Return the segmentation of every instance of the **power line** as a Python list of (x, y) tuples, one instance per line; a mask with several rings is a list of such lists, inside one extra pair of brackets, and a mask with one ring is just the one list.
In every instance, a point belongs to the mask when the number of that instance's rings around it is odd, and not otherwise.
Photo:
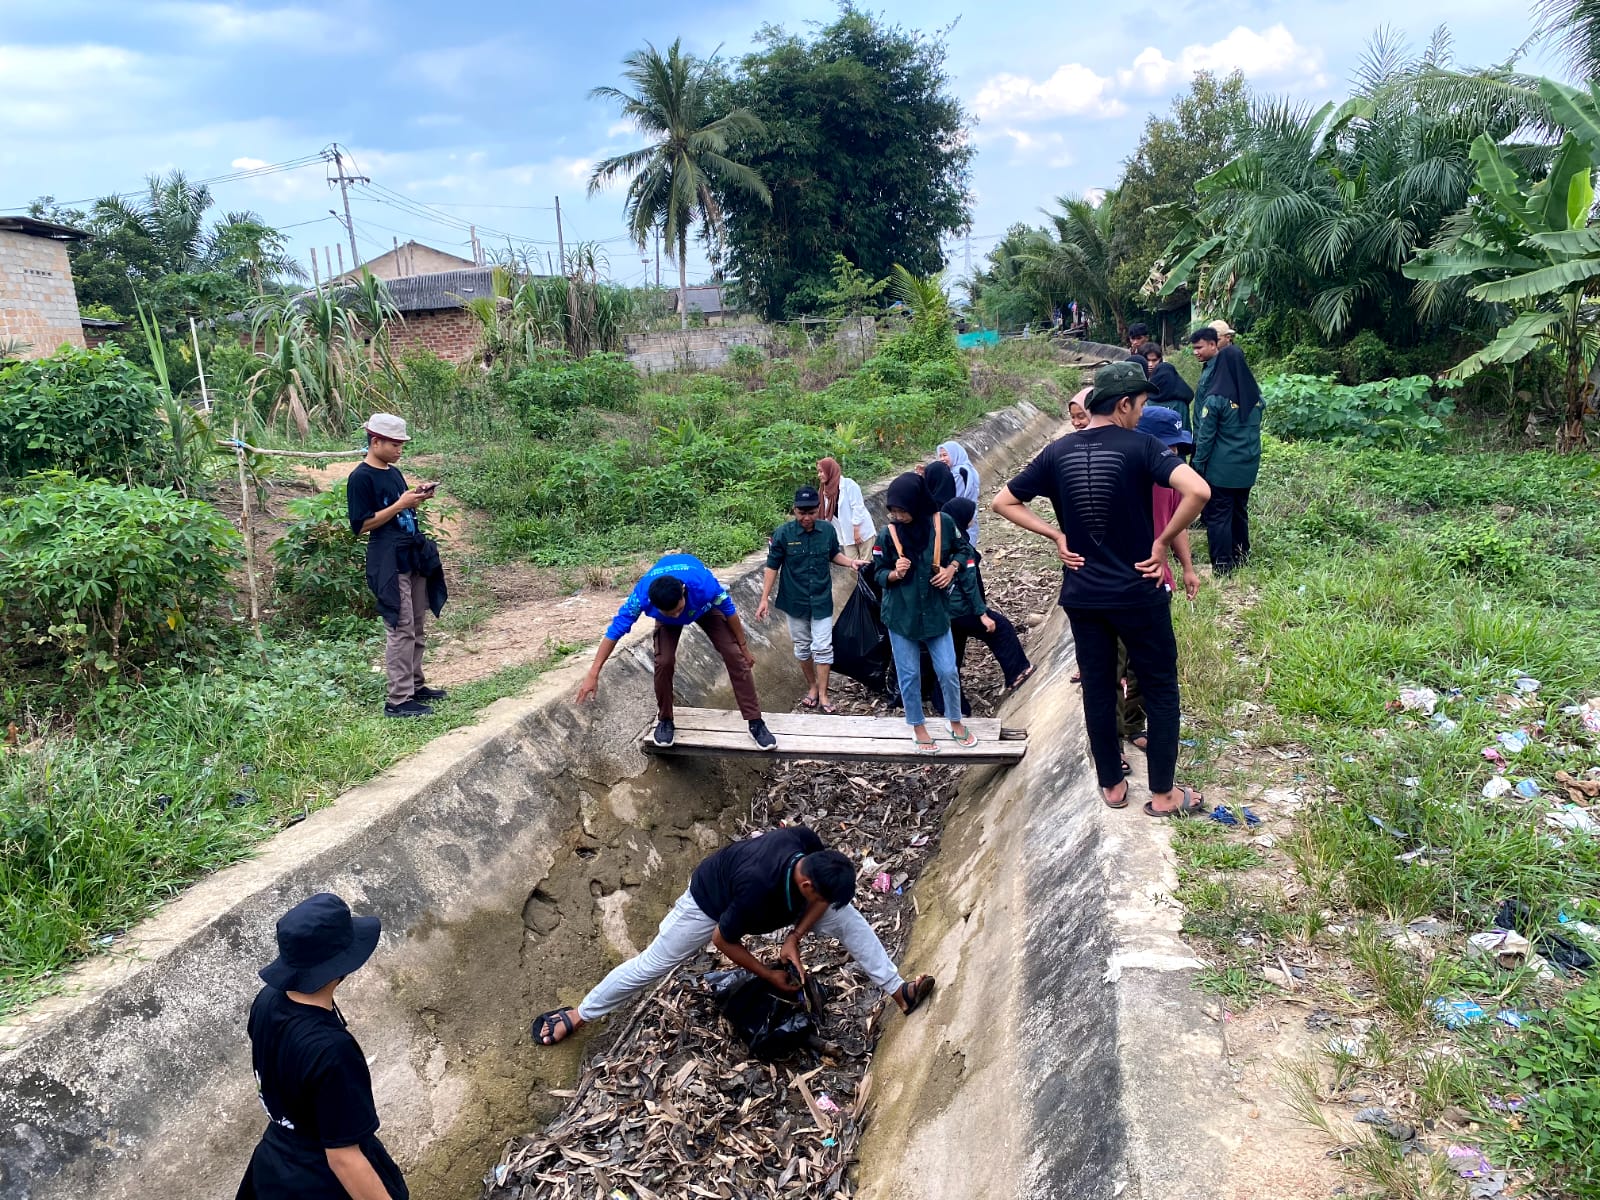
[[(327, 161), (327, 153), (320, 151), (315, 154), (253, 168), (244, 168), (208, 178), (188, 181), (191, 187), (209, 187), (299, 169), (317, 162)], [(94, 203), (103, 199), (126, 199), (145, 194), (148, 189), (135, 189), (127, 191), (83, 198), (69, 201), (55, 201), (61, 208)], [(2, 211), (25, 211), (29, 204), (8, 207)]]

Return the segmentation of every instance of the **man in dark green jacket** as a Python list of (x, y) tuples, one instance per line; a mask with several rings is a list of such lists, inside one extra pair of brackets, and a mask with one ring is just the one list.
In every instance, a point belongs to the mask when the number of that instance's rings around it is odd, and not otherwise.
[(1259, 473), (1263, 408), (1260, 390), (1241, 352), (1235, 345), (1220, 346), (1217, 331), (1206, 326), (1190, 335), (1194, 353), (1205, 365), (1197, 394), (1196, 445), (1193, 466), (1211, 487), (1211, 496), (1201, 516), (1207, 531), (1209, 557), (1216, 575), (1225, 575), (1248, 560), (1250, 547), (1247, 501)]
[(833, 657), (833, 604), (831, 566), (835, 564), (860, 571), (869, 562), (845, 557), (832, 522), (817, 521), (821, 499), (817, 488), (804, 485), (794, 495), (793, 519), (776, 529), (770, 539), (761, 597), (754, 616), (765, 622), (775, 582), (777, 586), (776, 607), (786, 615), (795, 654), (809, 687), (801, 707), (835, 713), (827, 692)]

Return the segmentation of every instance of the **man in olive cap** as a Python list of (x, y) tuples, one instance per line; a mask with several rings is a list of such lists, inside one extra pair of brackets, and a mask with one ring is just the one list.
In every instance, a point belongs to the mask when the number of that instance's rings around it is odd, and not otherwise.
[[(1203, 479), (1159, 439), (1137, 431), (1149, 384), (1141, 367), (1124, 361), (1100, 368), (1088, 401), (1089, 425), (1050, 444), (1003, 489), (991, 506), (998, 515), (1054, 541), (1064, 570), (1059, 601), (1069, 616), (1082, 681), (1085, 722), (1102, 797), (1110, 808), (1124, 808), (1129, 800), (1117, 724), (1117, 645), (1120, 638), (1143, 686), (1148, 725), (1147, 756), (1151, 797), (1143, 811), (1154, 817), (1185, 815), (1202, 809), (1204, 796), (1174, 780), (1178, 747), (1179, 701), (1176, 646), (1170, 616), (1170, 593), (1161, 576), (1170, 549), (1202, 509), (1211, 492)], [(1159, 484), (1175, 490), (1181, 498), (1170, 520), (1158, 532), (1152, 518), (1152, 489)], [(1051, 499), (1060, 529), (1053, 527), (1027, 507), (1038, 496)]]
[(252, 1004), (248, 1025), (258, 1095), (270, 1121), (238, 1190), (236, 1200), (407, 1200), (410, 1194), (398, 1167), (376, 1135), (379, 1125), (366, 1058), (332, 998), (343, 980), (367, 961), (379, 941), (380, 921), (376, 916), (353, 917), (345, 901), (330, 893), (318, 893), (289, 910), (277, 923), (278, 958), (258, 973), (265, 983)]
[(426, 685), (422, 664), (427, 611), (439, 616), (448, 595), (436, 543), (420, 534), (417, 509), (436, 494), (437, 483), (410, 488), (397, 465), (409, 438), (405, 420), (392, 414), (376, 413), (365, 424), (369, 452), (347, 479), (348, 518), (353, 535), (367, 536), (366, 577), (386, 626), (385, 665), (388, 689), (384, 715), (397, 718), (425, 717), (433, 712), (426, 701), (446, 699), (447, 691)]

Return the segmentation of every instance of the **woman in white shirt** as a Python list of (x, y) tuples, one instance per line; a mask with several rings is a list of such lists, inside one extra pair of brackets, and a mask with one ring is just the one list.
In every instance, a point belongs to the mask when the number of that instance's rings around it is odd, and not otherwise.
[(833, 524), (844, 552), (852, 558), (866, 558), (877, 535), (875, 524), (865, 504), (860, 487), (855, 481), (843, 476), (841, 466), (832, 456), (818, 461), (817, 468), (822, 503), (820, 516)]

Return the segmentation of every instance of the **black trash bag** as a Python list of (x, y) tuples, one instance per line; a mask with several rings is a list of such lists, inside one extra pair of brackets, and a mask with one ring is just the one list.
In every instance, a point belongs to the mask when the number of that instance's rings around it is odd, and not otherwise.
[(833, 629), (834, 660), (832, 674), (846, 676), (879, 693), (888, 692), (888, 676), (892, 657), (887, 630), (882, 621), (880, 601), (870, 585), (858, 572), (857, 585), (836, 620)]
[(820, 989), (809, 976), (804, 987), (798, 994), (780, 993), (748, 970), (735, 968), (708, 973), (704, 978), (716, 1006), (754, 1057), (768, 1062), (782, 1059), (808, 1043), (819, 1028), (822, 1000)]

